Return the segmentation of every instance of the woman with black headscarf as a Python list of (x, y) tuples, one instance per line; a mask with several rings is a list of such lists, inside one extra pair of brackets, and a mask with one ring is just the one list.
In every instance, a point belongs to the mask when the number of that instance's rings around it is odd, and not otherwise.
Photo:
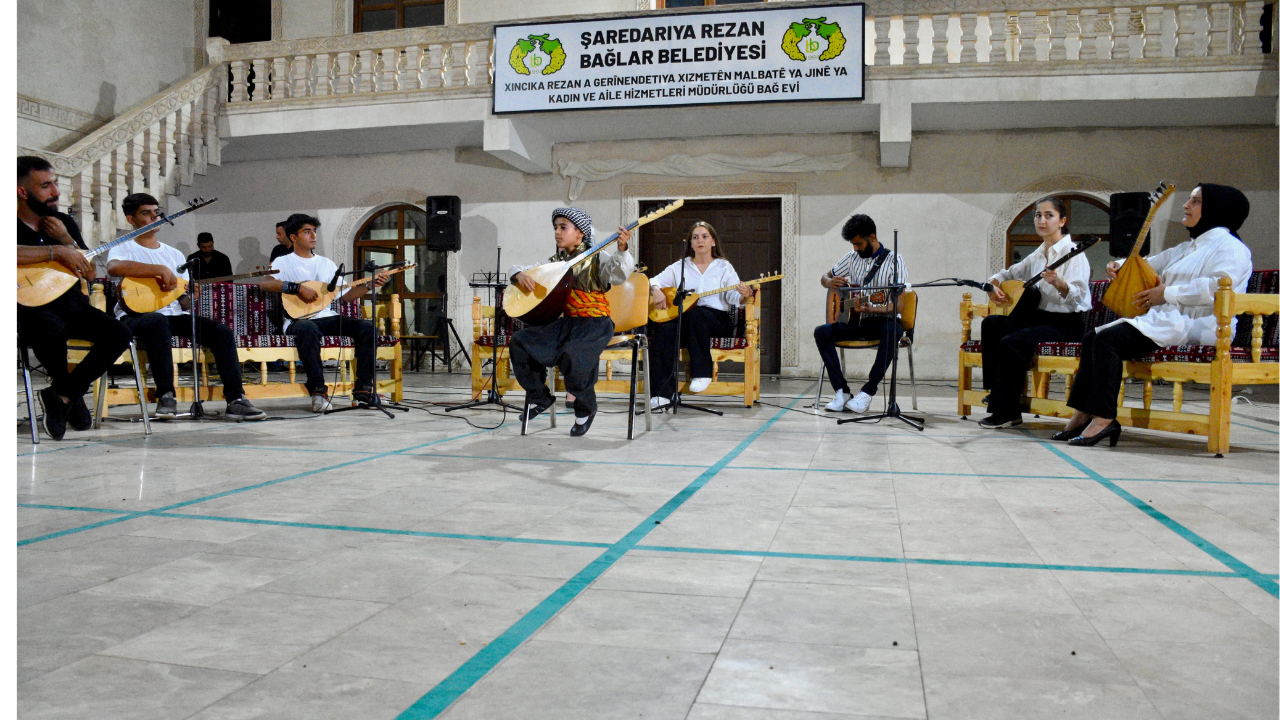
[[(1116, 418), (1124, 360), (1142, 357), (1161, 347), (1189, 344), (1211, 345), (1216, 343), (1217, 321), (1213, 309), (1219, 278), (1230, 278), (1233, 287), (1243, 292), (1252, 272), (1251, 253), (1236, 233), (1249, 215), (1249, 202), (1242, 192), (1232, 187), (1203, 183), (1194, 188), (1184, 207), (1184, 222), (1192, 239), (1146, 259), (1161, 281), (1155, 288), (1135, 294), (1133, 304), (1147, 312), (1132, 319), (1121, 319), (1087, 332), (1082, 341), (1080, 360), (1067, 405), (1076, 411), (1064, 431), (1054, 435), (1052, 439), (1067, 440), (1073, 445), (1091, 446), (1107, 438), (1114, 447), (1122, 429)], [(1121, 264), (1113, 261), (1107, 268), (1108, 277), (1113, 280)]]

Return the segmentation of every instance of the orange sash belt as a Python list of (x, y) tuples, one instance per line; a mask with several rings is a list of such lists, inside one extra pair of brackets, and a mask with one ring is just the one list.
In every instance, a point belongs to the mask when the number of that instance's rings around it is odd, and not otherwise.
[(610, 308), (607, 293), (585, 291), (574, 289), (571, 290), (565, 305), (565, 315), (569, 317), (610, 317)]

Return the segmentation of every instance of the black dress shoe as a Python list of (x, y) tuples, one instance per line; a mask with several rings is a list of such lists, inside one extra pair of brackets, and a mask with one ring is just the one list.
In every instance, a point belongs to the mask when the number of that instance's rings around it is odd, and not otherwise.
[(1080, 446), (1091, 447), (1097, 444), (1104, 439), (1109, 439), (1109, 446), (1114, 447), (1117, 443), (1121, 433), (1122, 427), (1118, 420), (1114, 420), (1101, 431), (1092, 436), (1081, 435), (1070, 440), (1068, 444), (1072, 446)]
[(564, 404), (566, 409), (571, 411), (575, 411), (575, 400), (567, 399), (566, 397)]
[(1061, 431), (1049, 436), (1052, 441), (1061, 441), (1065, 442), (1081, 435), (1090, 422), (1086, 422), (1076, 428)]
[(589, 429), (593, 421), (596, 414), (594, 412), (587, 416), (585, 422), (579, 423), (576, 420), (570, 432), (571, 437), (579, 437), (585, 435)]
[(531, 404), (527, 405), (521, 416), (521, 421), (526, 423), (553, 406), (554, 402), (543, 404)]
[(38, 397), (43, 413), (43, 426), (47, 434), (54, 440), (62, 440), (65, 434), (67, 410), (66, 406), (52, 386), (39, 390)]
[(1022, 424), (1022, 418), (1021, 413), (1014, 415), (1000, 416), (993, 414), (978, 422), (979, 426), (988, 429), (998, 429), (1010, 427)]

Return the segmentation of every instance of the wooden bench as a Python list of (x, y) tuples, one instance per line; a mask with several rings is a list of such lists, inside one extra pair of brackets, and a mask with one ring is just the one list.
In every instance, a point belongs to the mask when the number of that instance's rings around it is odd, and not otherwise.
[[(269, 318), (279, 309), (279, 294), (267, 292), (255, 285), (215, 283), (203, 287), (197, 310), (201, 316), (213, 319), (231, 328), (237, 339), (238, 358), (241, 364), (252, 363), (258, 366), (260, 376), (257, 382), (244, 381), (245, 395), (251, 399), (309, 397), (305, 384), (299, 381), (296, 363), (301, 362), (291, 336), (284, 335)], [(392, 295), (388, 301), (378, 303), (375, 310), (368, 301), (341, 303), (339, 310), (344, 316), (374, 319), (379, 328), (376, 358), (388, 362), (390, 372), (379, 373), (377, 392), (388, 393), (397, 402), (403, 398), (403, 370), (400, 341), (401, 307), (398, 296)], [(321, 360), (339, 360), (339, 383), (329, 385), (333, 395), (349, 395), (354, 385), (354, 345), (348, 337), (326, 336), (322, 338)], [(173, 343), (176, 400), (183, 402), (193, 402), (194, 392), (190, 383), (177, 383), (178, 365), (192, 360), (191, 345), (189, 339), (174, 336)], [(212, 353), (203, 347), (200, 354), (202, 374), (201, 399), (206, 400), (223, 400), (222, 386), (210, 384), (211, 373), (216, 376)], [(135, 388), (108, 388), (106, 405), (134, 404), (138, 401)], [(90, 298), (95, 307), (107, 311), (113, 301), (113, 286), (96, 283)], [(269, 382), (268, 364), (278, 361), (288, 362), (288, 382)], [(155, 402), (155, 387), (146, 387), (148, 401)], [(120, 364), (129, 364), (127, 356), (121, 359)]]
[[(1263, 385), (1280, 383), (1277, 318), (1280, 308), (1280, 270), (1254, 271), (1245, 294), (1232, 291), (1230, 279), (1220, 279), (1214, 309), (1218, 327), (1216, 345), (1164, 347), (1145, 357), (1124, 363), (1124, 378), (1143, 382), (1142, 407), (1124, 406), (1124, 388), (1122, 383), (1117, 419), (1126, 426), (1206, 436), (1209, 452), (1220, 456), (1229, 452), (1232, 386), (1237, 385)], [(1057, 417), (1070, 417), (1073, 412), (1064, 398), (1049, 397), (1050, 380), (1054, 374), (1065, 378), (1067, 395), (1079, 363), (1079, 343), (1041, 343), (1032, 367), (1030, 387), (1023, 402), (1024, 412)], [(959, 307), (963, 338), (959, 354), (958, 415), (969, 416), (974, 405), (980, 405), (985, 392), (972, 386), (972, 370), (982, 366), (981, 341), (972, 339), (973, 319), (1008, 310), (986, 304), (973, 304), (971, 293), (965, 293)], [(1086, 328), (1097, 327), (1117, 319), (1100, 301), (1109, 283), (1097, 280), (1089, 284), (1094, 304), (1086, 319)], [(1190, 382), (1210, 386), (1209, 413), (1184, 412), (1184, 384)], [(1172, 410), (1152, 409), (1153, 387), (1156, 380), (1172, 383)], [(1231, 318), (1238, 317), (1234, 345), (1232, 339)]]

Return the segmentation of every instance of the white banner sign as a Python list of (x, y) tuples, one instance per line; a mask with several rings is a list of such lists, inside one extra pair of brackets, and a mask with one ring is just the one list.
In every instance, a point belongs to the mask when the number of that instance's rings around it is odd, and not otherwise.
[(723, 12), (685, 13), (568, 22), (495, 26), (494, 48), (494, 114), (504, 113), (757, 102), (860, 100), (864, 98), (864, 7), (861, 3)]

